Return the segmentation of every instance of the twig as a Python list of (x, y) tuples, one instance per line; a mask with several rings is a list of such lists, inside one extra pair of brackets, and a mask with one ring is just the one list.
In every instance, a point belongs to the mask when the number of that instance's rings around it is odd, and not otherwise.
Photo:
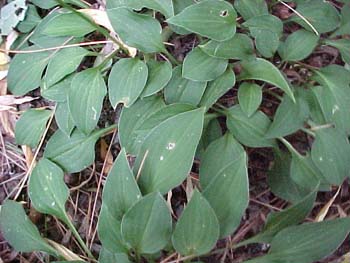
[(102, 41), (97, 41), (85, 42), (73, 44), (63, 45), (54, 47), (38, 49), (34, 50), (9, 50), (0, 48), (0, 52), (6, 53), (19, 54), (27, 54), (36, 53), (54, 50), (60, 49), (69, 48), (80, 46), (86, 46), (93, 45), (106, 44), (113, 43), (113, 41), (109, 40), (104, 40)]

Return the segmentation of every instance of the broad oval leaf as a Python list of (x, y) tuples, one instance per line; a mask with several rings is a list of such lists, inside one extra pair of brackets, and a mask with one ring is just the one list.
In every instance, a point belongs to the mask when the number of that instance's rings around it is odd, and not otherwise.
[[(8, 87), (12, 94), (17, 95), (23, 95), (30, 91), (34, 90), (40, 86), (41, 80), (42, 75), (52, 55), (52, 52), (44, 51), (42, 52), (33, 53), (25, 54), (18, 54), (12, 59), (9, 70), (7, 78), (8, 78)], [(34, 45), (23, 50), (34, 50), (40, 48)]]
[(139, 181), (140, 188), (143, 193), (148, 193), (158, 191), (162, 193), (166, 193), (171, 189), (180, 184), (187, 176), (191, 168), (196, 149), (200, 139), (203, 127), (204, 117), (204, 108), (194, 110), (178, 114), (164, 121), (154, 128), (146, 138), (142, 146), (135, 163), (134, 171), (138, 171), (142, 165)]
[(230, 89), (235, 85), (236, 79), (235, 75), (232, 69), (229, 67), (221, 76), (209, 83), (205, 91), (199, 104), (200, 106), (205, 107), (206, 107), (207, 110), (221, 97)]
[(268, 174), (268, 184), (272, 191), (275, 195), (280, 197), (293, 203), (299, 202), (301, 200), (310, 193), (310, 190), (299, 185), (295, 183), (290, 174), (291, 161), (291, 157), (289, 153), (285, 152), (275, 148), (274, 151), (274, 164)]
[(124, 147), (115, 161), (111, 170), (108, 175), (103, 191), (102, 198), (102, 208), (99, 216), (98, 231), (99, 237), (104, 248), (105, 248), (114, 253), (127, 252), (127, 248), (121, 236), (121, 222), (122, 218), (129, 208), (130, 208), (141, 198), (141, 194), (136, 182), (135, 178), (130, 168)]
[(45, 77), (46, 85), (50, 87), (55, 84), (62, 79), (76, 70), (82, 61), (85, 56), (89, 53), (86, 49), (79, 47), (75, 47), (73, 48), (66, 48), (59, 51), (53, 56), (48, 65), (45, 73)]
[(254, 58), (254, 46), (253, 42), (250, 37), (245, 34), (236, 33), (234, 37), (224, 41), (216, 41), (212, 40), (204, 44), (199, 45), (202, 51), (211, 56), (224, 59), (237, 59), (241, 60), (250, 59)]
[[(318, 33), (324, 33), (329, 32), (337, 28), (340, 22), (340, 16), (336, 8), (330, 3), (325, 1), (312, 0), (310, 1), (306, 1), (298, 4), (296, 11), (305, 19), (316, 29)], [(295, 14), (290, 20), (295, 22), (302, 26), (307, 30), (312, 31), (312, 29), (300, 16)], [(327, 17), (327, 19), (323, 18)]]
[(267, 4), (265, 0), (235, 0), (234, 5), (235, 8), (246, 21), (250, 19), (251, 18), (256, 17), (262, 15), (268, 14), (268, 9)]
[(316, 131), (316, 137), (314, 142), (312, 146), (311, 155), (312, 159), (322, 173), (324, 177), (329, 183), (339, 185), (342, 183), (345, 178), (349, 176), (350, 164), (350, 145), (347, 136), (342, 132), (335, 128), (330, 128), (326, 129), (323, 129)]
[(194, 81), (187, 79), (182, 76), (183, 66), (178, 66), (173, 69), (172, 76), (169, 82), (166, 86), (164, 92), (164, 96), (167, 103), (188, 103), (194, 105), (198, 105), (202, 97), (208, 82), (200, 81)]
[(197, 81), (210, 81), (215, 79), (224, 73), (228, 65), (228, 60), (214, 57), (210, 56), (205, 53), (199, 48), (197, 47), (190, 52), (186, 57), (183, 64), (182, 71), (182, 76), (190, 80)]
[(238, 105), (229, 109), (226, 123), (228, 128), (237, 139), (243, 144), (249, 147), (272, 147), (276, 146), (275, 140), (265, 138), (266, 133), (271, 123), (268, 117), (262, 112), (258, 111), (250, 117), (247, 117), (246, 113), (244, 113), (239, 105)]
[(142, 145), (143, 141), (138, 138), (138, 131), (143, 124), (148, 118), (150, 116), (159, 110), (165, 107), (165, 104), (162, 99), (158, 96), (147, 97), (149, 98), (140, 99), (129, 108), (123, 108), (120, 118), (118, 126), (118, 134), (121, 146), (125, 148), (127, 152), (133, 155), (137, 154), (141, 145)]
[(0, 228), (3, 236), (16, 251), (22, 252), (26, 252), (41, 251), (46, 252), (54, 256), (58, 256), (58, 254), (41, 236), (38, 230), (34, 224), (30, 220), (27, 216), (21, 204), (11, 200), (7, 200), (2, 204), (0, 212)]
[(126, 59), (122, 59), (115, 63), (113, 67), (109, 76), (108, 82), (109, 92), (109, 98), (110, 102), (115, 109), (119, 103), (123, 103), (125, 107), (129, 107), (135, 102), (142, 92), (146, 85), (147, 80), (148, 76), (148, 69), (146, 64), (137, 58), (130, 58)]
[(247, 261), (245, 263), (286, 262), (311, 263), (320, 260), (333, 252), (344, 240), (349, 233), (350, 229), (350, 218), (341, 218), (332, 220), (314, 223), (306, 223), (301, 225), (288, 227), (277, 234), (271, 242), (271, 248), (266, 256)]
[(58, 102), (57, 105), (55, 113), (55, 118), (57, 125), (61, 131), (65, 133), (68, 137), (71, 134), (75, 126), (73, 119), (69, 110), (68, 103), (66, 102)]
[(126, 8), (113, 8), (107, 10), (108, 16), (114, 29), (127, 46), (128, 45), (136, 48), (146, 53), (162, 52), (166, 49), (163, 44), (161, 34), (162, 30), (161, 26), (158, 21), (150, 16), (136, 13)]
[(212, 142), (204, 153), (201, 159), (200, 172), (200, 184), (203, 189), (207, 188), (210, 183), (221, 170), (225, 167), (229, 165), (239, 159), (245, 156), (245, 152), (242, 146), (233, 138), (232, 134), (228, 132), (220, 138)]
[(59, 102), (66, 102), (67, 100), (67, 95), (69, 90), (71, 86), (72, 79), (74, 78), (75, 74), (71, 74), (71, 75), (65, 78), (61, 81), (57, 83), (50, 87), (46, 84), (46, 80), (44, 79), (42, 80), (41, 87), (41, 96), (49, 100)]
[(183, 28), (187, 30), (212, 39), (219, 41), (223, 41), (233, 37), (236, 31), (236, 22), (237, 14), (232, 5), (225, 1), (205, 0), (185, 8), (182, 12), (166, 21), (170, 24)]
[(49, 159), (63, 168), (66, 172), (71, 173), (79, 172), (87, 167), (92, 164), (95, 158), (95, 151), (94, 147), (96, 142), (101, 135), (110, 130), (112, 126), (107, 128), (95, 131), (90, 135), (88, 136), (78, 130), (73, 131), (72, 135), (69, 137), (64, 133), (62, 131), (58, 130), (52, 135), (47, 144), (44, 153), (44, 157)]
[(36, 148), (45, 130), (48, 121), (52, 113), (53, 112), (49, 110), (45, 110), (29, 109), (21, 115), (20, 119), (17, 122), (15, 128), (15, 133), (16, 143), (22, 145), (27, 145), (32, 148)]
[(306, 58), (310, 55), (317, 45), (319, 38), (315, 33), (304, 30), (298, 30), (289, 35), (284, 43), (281, 44), (278, 50), (279, 54), (284, 61), (297, 61), (302, 60)]
[(195, 189), (192, 197), (182, 214), (176, 225), (172, 238), (173, 245), (177, 252), (184, 256), (191, 255), (195, 255), (199, 256), (208, 252), (214, 247), (219, 237), (219, 223), (214, 211), (208, 202), (200, 193), (197, 189)]
[(106, 85), (100, 71), (94, 68), (91, 68), (80, 72), (72, 79), (71, 86), (68, 92), (68, 100), (69, 110), (76, 125), (78, 129), (82, 131), (86, 134), (89, 134), (96, 126), (99, 120), (103, 104), (104, 97), (107, 93)]
[(218, 170), (213, 174), (209, 184), (203, 189), (203, 195), (214, 210), (220, 225), (220, 237), (224, 237), (232, 234), (239, 225), (244, 212), (248, 205), (249, 199), (249, 187), (248, 178), (247, 157), (245, 153), (233, 157), (233, 161), (226, 163), (225, 166)]
[(262, 89), (259, 85), (252, 83), (244, 83), (242, 84), (241, 84), (238, 90), (238, 98), (242, 111), (244, 111), (247, 115), (249, 117), (254, 113), (256, 112), (260, 105), (262, 101)]
[(172, 76), (172, 67), (170, 63), (166, 61), (162, 62), (152, 60), (152, 61), (147, 62), (148, 72), (148, 77), (146, 85), (141, 95), (141, 97), (145, 97), (150, 96), (156, 93), (164, 88), (170, 80)]
[(269, 138), (276, 138), (285, 136), (291, 134), (304, 127), (304, 124), (307, 119), (309, 115), (309, 109), (304, 99), (296, 93), (296, 102), (293, 102), (290, 97), (284, 96), (284, 97), (281, 103), (278, 107), (276, 112), (272, 123), (267, 132), (266, 137)]
[(170, 239), (172, 228), (172, 221), (170, 211), (165, 200), (160, 194), (156, 192), (148, 195), (139, 200), (135, 205), (130, 208), (123, 218), (121, 228), (123, 239), (138, 253), (142, 253), (149, 254), (158, 252), (166, 246)]
[(65, 204), (68, 199), (69, 195), (69, 191), (68, 187), (64, 184), (64, 174), (61, 168), (52, 162), (47, 159), (43, 158), (36, 165), (31, 174), (29, 182), (29, 196), (34, 207), (38, 212), (55, 216), (66, 222), (67, 218), (65, 210)]
[(100, 251), (99, 257), (98, 260), (99, 263), (108, 263), (112, 262), (125, 263), (132, 263), (129, 259), (127, 254), (125, 253), (114, 253), (110, 251), (104, 247), (102, 247)]
[(59, 10), (58, 15), (49, 20), (44, 29), (42, 33), (51, 36), (70, 36), (81, 37), (96, 30), (96, 27), (92, 21), (91, 22), (77, 14), (69, 11)]
[(253, 79), (267, 82), (278, 87), (284, 91), (294, 102), (294, 95), (289, 84), (285, 78), (279, 70), (270, 62), (266, 60), (261, 58), (254, 59), (256, 60), (245, 61), (241, 63), (242, 71), (240, 75), (238, 76), (238, 80), (249, 80)]

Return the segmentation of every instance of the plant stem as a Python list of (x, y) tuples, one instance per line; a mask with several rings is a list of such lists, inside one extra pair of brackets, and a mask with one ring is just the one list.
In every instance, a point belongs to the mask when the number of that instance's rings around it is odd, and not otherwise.
[(303, 158), (303, 156), (290, 144), (287, 140), (282, 137), (281, 137), (279, 138), (278, 138), (286, 147), (292, 154), (294, 154), (300, 158)]
[(180, 64), (175, 58), (172, 54), (165, 49), (164, 49), (162, 53), (164, 53), (168, 58), (171, 62), (171, 63), (175, 65), (179, 65)]
[(105, 57), (105, 59), (97, 66), (95, 67), (98, 69), (102, 70), (106, 65), (109, 61), (109, 60), (113, 59), (113, 58), (119, 51), (118, 49), (114, 51)]
[(94, 259), (95, 259), (88, 247), (87, 247), (85, 243), (82, 239), (80, 235), (71, 221), (68, 216), (66, 212), (65, 215), (65, 220), (64, 220), (68, 227), (72, 232), (75, 237), (80, 245), (83, 249), (86, 254), (87, 254), (89, 258)]

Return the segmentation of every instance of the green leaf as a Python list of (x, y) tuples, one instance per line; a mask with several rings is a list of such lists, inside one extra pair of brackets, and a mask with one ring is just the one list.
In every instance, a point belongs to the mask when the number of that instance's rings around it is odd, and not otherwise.
[(265, 0), (237, 0), (234, 2), (234, 6), (236, 9), (246, 21), (250, 19), (251, 18), (256, 17), (262, 15), (268, 14), (268, 8)]
[[(12, 94), (17, 95), (24, 95), (29, 92), (39, 87), (41, 80), (42, 75), (53, 53), (46, 51), (42, 52), (33, 53), (25, 54), (18, 54), (12, 59), (8, 73), (8, 87)], [(34, 45), (23, 50), (35, 50), (40, 47)]]
[[(172, 0), (174, 8), (174, 15), (176, 15), (180, 13), (186, 8), (194, 4), (193, 0)], [(169, 24), (169, 27), (176, 33), (182, 35), (190, 34), (191, 32), (181, 27), (175, 26), (171, 24)]]
[(143, 140), (138, 139), (138, 131), (143, 124), (148, 118), (150, 116), (157, 111), (165, 107), (163, 100), (158, 96), (153, 96), (147, 98), (141, 99), (137, 101), (129, 108), (123, 108), (120, 118), (118, 126), (118, 133), (121, 146), (125, 148), (128, 153), (135, 155), (138, 153), (139, 149), (143, 142)]
[(296, 204), (291, 206), (286, 209), (279, 212), (273, 212), (268, 215), (267, 221), (262, 231), (257, 235), (243, 242), (239, 243), (239, 247), (245, 245), (252, 243), (270, 243), (276, 234), (277, 234), (284, 229), (302, 222), (312, 209), (316, 198), (317, 192), (317, 188), (306, 196)]
[(77, 14), (70, 11), (59, 10), (59, 14), (52, 19), (48, 21), (42, 33), (49, 36), (69, 36), (82, 37), (96, 30), (96, 28), (92, 22), (90, 22)]
[(284, 43), (281, 43), (280, 48), (279, 46), (278, 52), (281, 57), (284, 61), (297, 61), (302, 60), (308, 57), (314, 50), (318, 43), (319, 37), (312, 32), (305, 30), (301, 29), (301, 30), (296, 31), (289, 35)]
[[(336, 8), (332, 4), (325, 1), (313, 0), (298, 4), (296, 11), (300, 13), (302, 17), (312, 24), (315, 29), (320, 33), (324, 33), (329, 32), (335, 29), (339, 26), (340, 21), (340, 17), (338, 12)], [(295, 22), (302, 26), (307, 30), (312, 31), (312, 29), (305, 21), (295, 14), (290, 20)], [(327, 17), (327, 19), (323, 18)]]
[(216, 117), (217, 116), (211, 115), (205, 115), (204, 122), (204, 126), (203, 131), (199, 144), (197, 148), (195, 157), (199, 159), (201, 159), (204, 153), (204, 152), (211, 143), (216, 140), (222, 137), (222, 129), (220, 123)]
[(272, 168), (268, 174), (268, 184), (272, 192), (276, 195), (280, 197), (293, 203), (299, 202), (301, 200), (311, 191), (295, 183), (292, 179), (290, 173), (291, 161), (291, 157), (289, 153), (286, 153), (279, 150), (275, 149), (274, 157), (275, 156), (274, 164)]
[(244, 150), (242, 146), (233, 138), (232, 134), (228, 132), (223, 136), (210, 144), (207, 149), (204, 153), (201, 160), (200, 171), (200, 184), (203, 189), (207, 188), (212, 180), (215, 179), (215, 175), (220, 174), (221, 170), (226, 167), (240, 159), (242, 159), (246, 155)]
[(202, 81), (194, 81), (187, 79), (182, 76), (183, 68), (182, 66), (178, 66), (172, 70), (172, 75), (171, 79), (166, 86), (164, 92), (164, 96), (167, 103), (177, 103), (175, 102), (188, 103), (194, 105), (198, 105), (202, 97), (208, 82)]
[(141, 97), (145, 97), (150, 96), (158, 92), (164, 88), (170, 80), (172, 76), (172, 67), (170, 63), (165, 61), (161, 62), (152, 60), (148, 62), (147, 61), (148, 73), (148, 77), (146, 85), (141, 95)]
[(350, 162), (350, 145), (346, 135), (338, 129), (332, 128), (323, 129), (316, 131), (316, 137), (314, 142), (312, 146), (311, 155), (312, 159), (316, 165), (320, 170), (327, 181), (332, 184), (340, 185), (345, 178), (349, 176)]
[(271, 123), (269, 119), (263, 112), (259, 111), (255, 112), (251, 117), (247, 117), (246, 113), (244, 113), (239, 105), (237, 105), (229, 109), (226, 123), (228, 128), (237, 139), (241, 143), (249, 147), (272, 147), (276, 146), (275, 140), (265, 138), (266, 133)]
[(22, 145), (27, 145), (32, 148), (36, 148), (39, 143), (42, 136), (45, 130), (48, 121), (52, 113), (50, 110), (44, 110), (30, 109), (23, 113), (21, 117), (17, 122), (15, 128), (15, 133), (16, 143)]
[(210, 81), (215, 79), (224, 73), (228, 65), (228, 60), (217, 58), (210, 56), (205, 53), (199, 48), (195, 48), (187, 55), (184, 61), (182, 71), (182, 76), (190, 80), (197, 81)]
[(134, 9), (139, 11), (140, 10), (145, 7), (145, 8), (152, 9), (158, 11), (163, 14), (166, 18), (170, 17), (174, 15), (174, 9), (173, 5), (172, 0), (145, 0), (141, 1), (137, 0), (131, 0), (125, 1), (113, 0), (107, 2), (107, 9), (126, 7)]
[(67, 95), (69, 88), (70, 90), (72, 79), (74, 78), (75, 74), (71, 74), (71, 75), (67, 77), (53, 86), (49, 87), (46, 84), (46, 80), (44, 79), (42, 80), (41, 87), (41, 96), (49, 100), (59, 102), (66, 102), (67, 100)]
[(284, 91), (294, 102), (294, 95), (289, 84), (285, 78), (279, 70), (270, 62), (264, 59), (258, 58), (254, 60), (247, 61), (241, 62), (242, 71), (237, 80), (249, 80), (253, 79), (267, 82), (278, 87)]
[(251, 18), (243, 24), (245, 27), (249, 27), (251, 34), (255, 39), (257, 49), (263, 56), (268, 58), (272, 57), (277, 50), (279, 45), (279, 40), (282, 34), (283, 28), (283, 24), (281, 20), (275, 16), (267, 14)]
[(189, 31), (193, 32), (208, 38), (219, 41), (223, 41), (229, 39), (233, 37), (236, 31), (236, 22), (237, 14), (232, 5), (225, 1), (205, 0), (185, 8), (182, 12), (166, 21), (170, 24), (184, 28)]
[(69, 110), (69, 108), (67, 102), (58, 102), (57, 105), (55, 113), (55, 118), (57, 125), (61, 131), (67, 135), (68, 137), (71, 134), (75, 126), (73, 119)]
[(72, 80), (70, 88), (68, 92), (68, 100), (69, 110), (76, 125), (78, 129), (85, 133), (85, 134), (89, 134), (96, 126), (99, 120), (103, 104), (103, 101), (107, 91), (106, 85), (99, 69), (95, 68), (91, 68), (78, 73), (77, 73)]
[(16, 202), (11, 200), (7, 200), (2, 204), (0, 212), (0, 226), (1, 232), (4, 237), (15, 250), (19, 252), (25, 252), (42, 251), (54, 256), (57, 256), (57, 252), (50, 246), (46, 242), (40, 235), (39, 231), (26, 215), (22, 205)]
[(164, 121), (153, 129), (146, 138), (142, 146), (135, 163), (134, 171), (138, 171), (143, 163), (140, 176), (139, 183), (142, 193), (148, 193), (158, 191), (162, 193), (166, 193), (171, 189), (180, 184), (187, 177), (192, 165), (195, 152), (201, 136), (203, 126), (204, 112), (203, 108), (185, 112), (172, 117)]
[(290, 174), (293, 181), (304, 188), (312, 190), (313, 189), (322, 182), (323, 183), (322, 187), (329, 191), (330, 187), (326, 188), (326, 184), (321, 172), (317, 167), (312, 160), (310, 155), (302, 156), (293, 152), (292, 153), (292, 158), (290, 170)]
[(39, 22), (40, 24), (41, 18), (38, 13), (35, 6), (30, 4), (29, 3), (26, 13), (25, 19), (19, 23), (17, 27), (20, 32), (24, 33), (28, 33), (36, 27)]
[(231, 59), (248, 60), (254, 57), (254, 45), (252, 40), (247, 35), (238, 33), (234, 37), (224, 41), (216, 41), (212, 40), (204, 44), (199, 45), (202, 51), (211, 56), (224, 59)]
[(182, 214), (176, 225), (172, 238), (173, 245), (177, 252), (184, 256), (191, 255), (201, 255), (210, 251), (215, 245), (219, 237), (219, 223), (214, 211), (208, 202), (200, 193), (197, 189), (195, 189), (192, 197)]
[(296, 102), (293, 102), (288, 96), (284, 96), (284, 97), (281, 103), (278, 107), (276, 112), (272, 123), (267, 132), (266, 137), (269, 138), (276, 138), (285, 136), (291, 134), (304, 127), (304, 124), (307, 119), (309, 115), (309, 110), (307, 104), (302, 97), (298, 96), (298, 93), (296, 93)]
[(102, 198), (102, 208), (99, 216), (98, 231), (99, 237), (104, 248), (105, 248), (114, 253), (127, 252), (127, 248), (122, 238), (120, 230), (122, 218), (129, 208), (130, 208), (141, 198), (141, 194), (136, 182), (135, 178), (130, 168), (126, 155), (125, 149), (123, 148), (115, 161), (111, 170), (108, 175), (103, 191)]
[(259, 107), (262, 101), (262, 88), (258, 85), (253, 83), (249, 83), (245, 82), (245, 83), (241, 84), (238, 90), (238, 99), (242, 110), (246, 113), (248, 117), (252, 116), (257, 110)]
[(129, 259), (127, 255), (128, 254), (120, 253), (114, 253), (110, 251), (104, 247), (103, 246), (100, 252), (99, 259), (98, 263), (108, 263), (112, 262), (125, 263), (132, 263)]
[(129, 107), (135, 102), (142, 92), (146, 85), (147, 80), (148, 76), (148, 69), (146, 64), (137, 58), (130, 58), (126, 59), (122, 59), (115, 63), (113, 67), (109, 76), (108, 82), (109, 92), (109, 98), (110, 102), (115, 109), (119, 103), (123, 103), (125, 107)]
[(230, 89), (235, 85), (236, 79), (235, 75), (232, 69), (228, 68), (221, 76), (214, 80), (210, 82), (209, 83), (204, 93), (200, 102), (200, 106), (205, 107), (206, 107), (207, 110), (221, 97)]
[(341, 20), (339, 28), (330, 36), (333, 37), (348, 34), (349, 31), (350, 33), (350, 6), (349, 4), (345, 4), (341, 10)]
[[(213, 166), (217, 169), (210, 168), (209, 170), (214, 171), (210, 174), (211, 178), (205, 178), (208, 183), (207, 184), (203, 191), (203, 195), (214, 210), (220, 225), (220, 237), (224, 237), (232, 234), (239, 225), (244, 212), (248, 205), (249, 197), (248, 172), (247, 169), (247, 157), (243, 149), (233, 138), (231, 134), (226, 134), (223, 138), (216, 141), (211, 145), (208, 148), (203, 157), (201, 164), (208, 169), (209, 166)], [(208, 175), (208, 170), (203, 173), (203, 169), (201, 169), (200, 179), (202, 180), (202, 176)], [(218, 160), (221, 155), (226, 160)], [(223, 164), (224, 165), (218, 168), (217, 163)], [(216, 149), (212, 148), (216, 145)], [(220, 155), (216, 155), (219, 151)], [(203, 164), (206, 160), (207, 164)]]
[(343, 67), (338, 65), (331, 65), (315, 71), (316, 75), (313, 76), (313, 80), (315, 80), (323, 86), (324, 86), (324, 89), (312, 89), (315, 93), (319, 102), (325, 118), (328, 122), (334, 123), (336, 127), (340, 129), (345, 131), (346, 133), (350, 133), (350, 114), (348, 114), (348, 110), (350, 106), (350, 96), (349, 92), (350, 76), (349, 71)]
[(297, 226), (292, 226), (285, 229), (278, 233), (271, 243), (271, 248), (266, 256), (247, 261), (245, 263), (286, 262), (311, 263), (320, 260), (330, 254), (337, 249), (347, 236), (350, 230), (350, 218), (342, 218), (338, 219), (314, 223), (307, 223)]
[(136, 48), (145, 53), (164, 52), (165, 48), (163, 44), (161, 34), (162, 30), (161, 26), (158, 21), (150, 16), (141, 14), (135, 13), (130, 10), (126, 8), (113, 8), (107, 10), (108, 16), (114, 29), (123, 41), (128, 45)]
[(230, 89), (235, 85), (236, 80), (235, 75), (232, 69), (228, 68), (221, 76), (214, 80), (210, 82), (209, 83), (202, 97), (199, 105), (202, 107), (206, 107), (207, 110), (221, 97)]
[(131, 207), (123, 218), (121, 230), (124, 239), (138, 254), (142, 253), (149, 254), (158, 252), (166, 246), (170, 239), (172, 228), (172, 221), (170, 212), (166, 202), (162, 196), (158, 193), (152, 193), (140, 199), (133, 207)]
[(29, 182), (29, 196), (33, 206), (38, 212), (46, 214), (53, 215), (65, 222), (67, 221), (67, 215), (65, 211), (65, 204), (68, 199), (69, 195), (69, 191), (68, 187), (64, 184), (64, 174), (61, 168), (52, 162), (47, 159), (43, 158), (36, 165), (32, 172)]
[(345, 63), (350, 64), (350, 56), (349, 52), (350, 48), (350, 40), (348, 39), (339, 39), (335, 40), (325, 40), (325, 44), (328, 45), (332, 46), (336, 48), (340, 51), (342, 58), (342, 59)]
[(69, 137), (60, 130), (58, 130), (52, 135), (47, 144), (44, 153), (44, 157), (49, 159), (60, 166), (68, 173), (73, 173), (78, 172), (86, 168), (94, 162), (95, 156), (95, 151), (94, 146), (99, 137), (112, 128), (110, 127), (104, 129), (98, 130), (94, 132), (88, 136), (78, 130), (74, 130), (71, 136)]
[(85, 56), (89, 53), (86, 49), (79, 47), (72, 48), (66, 48), (59, 51), (53, 56), (48, 65), (45, 75), (46, 85), (49, 87), (55, 84), (62, 79), (76, 70), (82, 61)]

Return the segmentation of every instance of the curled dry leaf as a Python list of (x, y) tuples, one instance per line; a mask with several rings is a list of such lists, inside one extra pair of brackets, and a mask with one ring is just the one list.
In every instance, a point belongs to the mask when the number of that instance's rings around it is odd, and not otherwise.
[[(97, 24), (104, 27), (110, 31), (112, 33), (116, 35), (116, 33), (113, 28), (109, 19), (107, 15), (107, 12), (103, 10), (93, 9), (82, 9), (78, 11), (88, 16)], [(130, 47), (125, 44), (118, 38), (118, 40), (124, 44), (124, 45), (128, 50), (131, 57), (135, 57), (137, 53), (137, 49), (132, 47)], [(117, 45), (116, 49), (120, 48)]]

